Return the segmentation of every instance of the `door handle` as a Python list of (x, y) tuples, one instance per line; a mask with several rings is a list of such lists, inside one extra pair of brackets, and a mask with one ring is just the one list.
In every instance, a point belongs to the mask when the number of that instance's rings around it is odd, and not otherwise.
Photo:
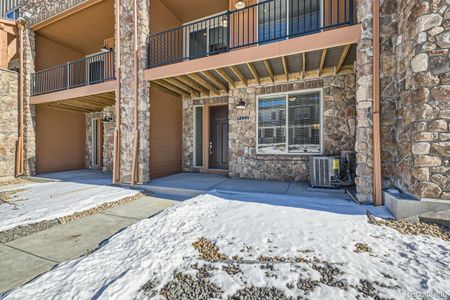
[(209, 142), (209, 154), (211, 154), (212, 156), (213, 152), (213, 143), (211, 142)]

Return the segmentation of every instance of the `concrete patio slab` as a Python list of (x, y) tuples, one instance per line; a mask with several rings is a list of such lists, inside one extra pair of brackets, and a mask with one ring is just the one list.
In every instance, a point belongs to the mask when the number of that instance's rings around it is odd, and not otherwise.
[(264, 180), (242, 179), (234, 178), (230, 178), (213, 187), (216, 189), (228, 191), (245, 192), (257, 193), (259, 192), (263, 193), (278, 194), (286, 194), (289, 187), (289, 182), (274, 181)]
[(152, 180), (147, 186), (170, 187), (176, 187), (180, 189), (186, 189), (195, 190), (206, 191), (210, 190), (219, 184), (225, 181), (229, 180), (229, 178), (223, 175), (216, 174), (196, 173), (179, 173), (174, 175)]
[(56, 263), (24, 252), (4, 245), (0, 245), (0, 258), (1, 256), (0, 265), (0, 293), (5, 291), (13, 287), (18, 286), (51, 269)]
[(185, 200), (210, 191), (215, 190), (248, 193), (263, 193), (284, 195), (285, 194), (306, 197), (310, 196), (313, 197), (338, 198), (340, 199), (351, 200), (351, 196), (347, 195), (344, 189), (325, 189), (311, 188), (307, 182), (289, 182), (235, 178), (230, 178), (224, 175), (200, 173), (181, 173), (153, 180), (149, 183), (139, 187), (157, 194), (175, 197), (174, 200)]

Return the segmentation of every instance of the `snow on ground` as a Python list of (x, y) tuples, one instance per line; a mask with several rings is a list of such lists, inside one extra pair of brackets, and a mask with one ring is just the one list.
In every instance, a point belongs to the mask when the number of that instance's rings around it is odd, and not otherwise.
[(20, 225), (35, 223), (46, 220), (50, 220), (90, 209), (104, 203), (113, 202), (137, 194), (137, 191), (124, 188), (104, 185), (106, 181), (101, 179), (95, 180), (90, 179), (83, 182), (64, 182), (64, 181), (40, 183), (34, 183), (23, 185), (3, 187), (0, 192), (14, 192), (10, 199), (12, 203), (4, 203), (0, 202), (0, 231), (4, 231)]
[[(378, 216), (390, 216), (381, 208), (359, 206), (346, 200), (319, 199), (261, 194), (235, 194), (215, 191), (210, 194), (196, 197), (166, 210), (154, 217), (135, 224), (115, 235), (94, 253), (70, 262), (64, 263), (24, 286), (3, 296), (7, 299), (142, 299), (152, 297), (163, 300), (161, 292), (173, 299), (206, 299), (205, 290), (223, 299), (233, 295), (235, 299), (239, 299), (239, 289), (246, 287), (254, 297), (244, 299), (285, 299), (300, 296), (309, 299), (365, 299), (377, 296), (399, 299), (425, 298), (435, 296), (447, 299), (450, 285), (450, 243), (430, 236), (413, 236), (403, 235), (393, 229), (369, 224), (366, 215), (366, 208)], [(199, 254), (192, 244), (202, 238), (209, 239), (218, 247), (218, 251), (229, 258), (236, 256), (243, 260), (231, 264), (226, 261), (210, 262), (199, 259)], [(354, 251), (357, 243), (367, 244), (371, 251), (358, 253)], [(263, 287), (273, 292), (265, 298), (260, 293)], [(271, 257), (276, 262), (263, 262), (262, 257)], [(203, 293), (199, 285), (203, 285)]]

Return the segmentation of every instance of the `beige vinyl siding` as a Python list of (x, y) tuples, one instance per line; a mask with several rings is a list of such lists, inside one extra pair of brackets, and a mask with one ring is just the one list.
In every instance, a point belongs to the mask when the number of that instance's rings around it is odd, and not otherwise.
[(85, 163), (86, 127), (85, 114), (78, 112), (48, 108), (44, 106), (36, 106), (36, 169), (37, 173), (42, 173), (60, 171), (83, 169), (86, 167)]
[(152, 0), (150, 6), (150, 33), (152, 34), (156, 33), (181, 26), (182, 23), (178, 20), (172, 12), (159, 0)]
[(153, 179), (181, 172), (182, 164), (182, 101), (181, 97), (163, 92), (158, 87), (152, 86), (150, 93), (150, 178)]
[(61, 64), (65, 64), (66, 62), (80, 59), (84, 57), (83, 54), (51, 40), (39, 35), (36, 35), (36, 46), (35, 71), (38, 71), (56, 66)]

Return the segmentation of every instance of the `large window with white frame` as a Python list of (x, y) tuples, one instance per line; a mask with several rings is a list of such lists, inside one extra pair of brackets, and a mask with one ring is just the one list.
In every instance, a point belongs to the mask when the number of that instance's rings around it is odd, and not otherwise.
[(322, 151), (322, 123), (321, 119), (322, 103), (322, 93), (320, 89), (266, 96), (259, 97), (257, 101), (257, 154), (320, 154)]

